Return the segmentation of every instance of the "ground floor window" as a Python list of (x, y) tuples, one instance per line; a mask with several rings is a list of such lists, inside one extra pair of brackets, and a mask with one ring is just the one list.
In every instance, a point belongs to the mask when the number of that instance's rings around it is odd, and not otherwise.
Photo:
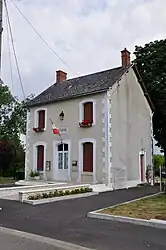
[(44, 146), (42, 145), (38, 145), (37, 148), (37, 171), (43, 171), (44, 169)]
[(91, 142), (87, 142), (83, 143), (83, 172), (93, 172), (93, 143)]
[(64, 143), (58, 145), (58, 169), (68, 169), (68, 144), (62, 144)]

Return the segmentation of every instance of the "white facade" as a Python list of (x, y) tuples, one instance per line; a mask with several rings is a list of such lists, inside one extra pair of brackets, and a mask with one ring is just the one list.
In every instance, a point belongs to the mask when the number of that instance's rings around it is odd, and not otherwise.
[[(118, 188), (132, 186), (142, 183), (140, 169), (140, 160), (140, 153), (144, 154), (143, 175), (146, 171), (146, 166), (152, 164), (152, 149), (151, 140), (152, 126), (151, 122), (152, 118), (152, 114), (151, 110), (132, 68), (130, 68), (113, 86), (106, 92), (82, 97), (46, 105), (42, 107), (35, 107), (31, 108), (27, 116), (26, 157), (25, 167), (26, 179), (28, 179), (31, 168), (34, 172), (37, 168), (36, 163), (37, 154), (36, 145), (44, 145), (44, 167), (41, 173), (42, 178), (46, 180), (64, 181), (70, 181), (82, 183), (103, 183), (112, 188)], [(93, 144), (93, 172), (83, 172), (83, 145), (87, 142)], [(89, 101), (93, 103), (93, 127), (85, 128), (79, 128), (79, 122), (83, 120), (83, 104)], [(46, 124), (44, 132), (39, 133), (35, 133), (32, 128), (37, 126), (37, 113), (40, 109), (45, 110), (45, 120)], [(51, 125), (49, 118), (51, 118), (57, 127), (64, 131), (62, 134), (62, 139), (57, 135), (53, 135)], [(59, 114), (62, 110), (64, 113), (64, 120), (60, 122)], [(66, 145), (66, 149), (62, 147), (59, 151), (58, 147), (61, 143)], [(46, 166), (49, 161), (52, 167), (48, 170)]]

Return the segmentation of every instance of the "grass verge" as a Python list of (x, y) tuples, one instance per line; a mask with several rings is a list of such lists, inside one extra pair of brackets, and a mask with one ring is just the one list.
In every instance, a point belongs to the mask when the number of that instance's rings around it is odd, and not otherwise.
[(11, 184), (15, 183), (15, 179), (14, 181), (13, 177), (0, 177), (0, 184)]
[(134, 218), (147, 219), (147, 220), (151, 219), (155, 219), (166, 220), (166, 194), (159, 194), (159, 195), (152, 197), (148, 198), (144, 198), (140, 200), (117, 206), (110, 208), (105, 209), (100, 212), (101, 213), (119, 216), (129, 217)]

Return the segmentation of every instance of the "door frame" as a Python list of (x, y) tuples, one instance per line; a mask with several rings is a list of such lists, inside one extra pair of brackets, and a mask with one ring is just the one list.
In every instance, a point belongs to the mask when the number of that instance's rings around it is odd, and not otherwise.
[[(146, 180), (146, 152), (142, 150), (143, 151), (139, 151), (139, 177), (140, 183), (144, 183)], [(144, 170), (143, 168), (144, 172), (144, 181), (141, 181), (141, 159), (140, 158), (142, 154), (144, 157), (144, 162), (143, 160), (144, 164)]]
[(56, 177), (58, 177), (58, 170), (59, 172), (58, 167), (58, 145), (62, 143), (63, 144), (68, 144), (68, 180), (71, 180), (71, 140), (62, 140), (64, 141), (58, 140), (54, 140), (53, 143), (53, 162), (52, 175), (52, 179), (54, 180), (58, 180), (56, 181), (60, 180)]
[(93, 183), (96, 183), (96, 140), (92, 138), (82, 138), (84, 139), (80, 139), (78, 145), (78, 175), (77, 182), (81, 182), (81, 176), (84, 172), (83, 171), (83, 144), (87, 142), (89, 142), (93, 144), (93, 173), (92, 171), (93, 179)]
[(46, 155), (47, 143), (43, 141), (40, 141), (36, 143), (33, 145), (33, 171), (37, 171), (37, 146), (41, 146), (40, 145), (44, 146), (44, 160), (43, 171), (38, 171), (41, 173), (43, 173), (43, 177), (45, 181), (46, 179)]

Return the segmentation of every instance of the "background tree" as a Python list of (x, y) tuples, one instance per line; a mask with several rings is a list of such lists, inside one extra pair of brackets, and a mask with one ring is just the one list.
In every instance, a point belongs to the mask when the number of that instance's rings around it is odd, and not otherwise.
[(143, 46), (136, 46), (134, 53), (136, 57), (135, 62), (137, 66), (139, 72), (145, 85), (153, 103), (155, 108), (153, 119), (153, 125), (154, 137), (157, 142), (156, 146), (159, 146), (163, 150), (165, 159), (166, 159), (166, 64), (166, 39), (164, 40), (156, 41), (148, 43)]
[(153, 156), (153, 160), (154, 166), (155, 176), (159, 176), (160, 175), (160, 171), (159, 167), (162, 166), (164, 166), (165, 162), (164, 160), (164, 156), (162, 155), (155, 155)]
[(22, 143), (21, 144), (20, 135), (25, 134), (26, 128), (27, 103), (30, 101), (33, 96), (28, 97), (25, 101), (20, 102), (17, 98), (13, 97), (8, 87), (4, 84), (0, 82), (0, 169), (4, 176), (6, 169), (6, 173), (13, 173), (14, 169), (20, 168), (23, 163), (24, 165), (24, 159), (25, 155)]

